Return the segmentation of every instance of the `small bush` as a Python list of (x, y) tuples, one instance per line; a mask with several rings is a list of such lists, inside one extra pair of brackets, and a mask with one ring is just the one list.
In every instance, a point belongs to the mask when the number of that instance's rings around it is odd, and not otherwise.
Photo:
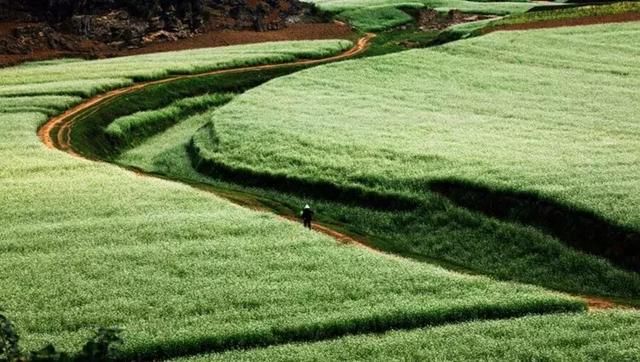
[(120, 336), (121, 330), (117, 328), (99, 328), (91, 339), (89, 339), (80, 352), (73, 356), (67, 353), (60, 352), (51, 344), (46, 345), (45, 347), (39, 350), (26, 353), (22, 352), (19, 345), (19, 337), (13, 323), (4, 315), (0, 313), (0, 361), (19, 362), (59, 362), (68, 361), (101, 362), (115, 360), (117, 354), (116, 347), (123, 342)]

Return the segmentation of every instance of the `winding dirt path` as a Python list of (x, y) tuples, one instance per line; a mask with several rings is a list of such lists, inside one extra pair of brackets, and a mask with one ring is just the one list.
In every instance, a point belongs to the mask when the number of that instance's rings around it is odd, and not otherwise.
[[(39, 128), (37, 133), (42, 142), (51, 149), (57, 149), (79, 158), (88, 159), (73, 148), (71, 137), (71, 131), (77, 117), (85, 112), (95, 108), (112, 99), (128, 94), (136, 92), (146, 87), (185, 79), (225, 74), (234, 74), (246, 72), (273, 69), (292, 66), (306, 66), (317, 65), (349, 59), (361, 54), (366, 51), (371, 41), (375, 38), (375, 34), (368, 33), (357, 41), (354, 47), (338, 55), (325, 58), (305, 60), (284, 63), (225, 69), (190, 75), (181, 75), (153, 81), (143, 82), (110, 91), (93, 97), (73, 107), (61, 114), (52, 118)], [(313, 229), (316, 231), (332, 237), (341, 243), (355, 245), (375, 253), (395, 256), (374, 248), (364, 241), (347, 235), (319, 223), (315, 223)], [(191, 186), (217, 195), (233, 202), (249, 208), (265, 211), (268, 210), (257, 203), (248, 204), (245, 199), (241, 202), (236, 198), (232, 198), (209, 187), (205, 187), (201, 185), (191, 184)], [(147, 177), (161, 178), (170, 180), (172, 179), (146, 172), (140, 169), (124, 167), (140, 176)], [(283, 218), (292, 221), (298, 221), (292, 216), (279, 215)]]
[(38, 136), (47, 147), (64, 151), (75, 156), (81, 156), (72, 148), (70, 137), (70, 131), (76, 116), (113, 98), (138, 91), (146, 87), (186, 79), (226, 74), (235, 74), (253, 71), (267, 70), (295, 66), (308, 66), (324, 64), (349, 59), (365, 52), (376, 35), (368, 33), (357, 41), (354, 47), (340, 54), (325, 58), (301, 60), (293, 62), (225, 69), (196, 74), (175, 76), (159, 80), (137, 83), (130, 86), (113, 90), (91, 98), (73, 107), (60, 115), (52, 118), (37, 130)]
[[(335, 56), (320, 59), (302, 60), (287, 63), (273, 64), (218, 70), (199, 74), (175, 76), (159, 80), (139, 83), (102, 94), (91, 98), (52, 118), (38, 129), (37, 135), (47, 147), (63, 151), (75, 157), (100, 161), (83, 156), (74, 148), (71, 138), (71, 131), (78, 116), (97, 107), (106, 102), (120, 96), (138, 91), (149, 86), (171, 82), (184, 79), (224, 74), (234, 74), (246, 72), (272, 69), (297, 65), (302, 66), (319, 65), (348, 59), (361, 54), (366, 51), (375, 35), (370, 33), (359, 39), (355, 46), (347, 51)], [(236, 204), (255, 210), (274, 212), (252, 196), (240, 197), (223, 192), (210, 186), (185, 180), (176, 180), (165, 176), (147, 172), (138, 168), (120, 166), (142, 177), (159, 178), (176, 182), (182, 182), (200, 190), (214, 194)], [(403, 258), (400, 256), (389, 253), (374, 247), (363, 237), (345, 234), (336, 230), (331, 226), (316, 222), (313, 226), (313, 230), (331, 237), (343, 244), (353, 245), (371, 252), (393, 258)], [(613, 301), (598, 297), (582, 296), (575, 296), (582, 299), (587, 303), (589, 310), (599, 310), (617, 308), (629, 308)], [(300, 222), (295, 215), (278, 214), (278, 216), (286, 220)]]

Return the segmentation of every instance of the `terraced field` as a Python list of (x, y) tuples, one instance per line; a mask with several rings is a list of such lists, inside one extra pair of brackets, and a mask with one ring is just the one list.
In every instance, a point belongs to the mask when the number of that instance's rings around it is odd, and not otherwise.
[[(312, 69), (272, 81), (241, 96), (215, 113), (210, 126), (201, 130), (192, 141), (201, 171), (235, 173), (236, 181), (249, 174), (263, 180), (263, 186), (275, 187), (285, 179), (290, 183), (279, 191), (302, 187), (301, 194), (331, 197), (336, 191), (325, 185), (341, 185), (346, 192), (339, 195), (343, 202), (360, 202), (363, 194), (404, 200), (411, 199), (426, 206), (411, 213), (357, 210), (323, 211), (373, 233), (387, 233), (391, 250), (403, 250), (504, 277), (585, 293), (638, 296), (638, 274), (621, 271), (607, 262), (574, 251), (574, 247), (603, 257), (631, 271), (637, 267), (638, 205), (636, 118), (639, 49), (629, 45), (640, 37), (638, 23), (525, 32), (498, 33), (427, 50), (417, 50)], [(478, 212), (509, 222), (509, 226), (478, 218)], [(455, 209), (453, 205), (462, 206), (475, 214)], [(533, 255), (555, 255), (538, 258)]]
[[(117, 326), (124, 329), (121, 359), (237, 360), (398, 359), (632, 359), (640, 354), (637, 311), (585, 312), (586, 302), (542, 287), (577, 294), (607, 296), (626, 304), (639, 304), (640, 278), (634, 268), (634, 241), (639, 231), (636, 164), (636, 115), (639, 53), (640, 23), (634, 23), (529, 32), (497, 33), (436, 48), (411, 51), (300, 70), (312, 63), (215, 72), (222, 69), (334, 56), (352, 46), (348, 41), (288, 42), (91, 61), (43, 62), (0, 70), (0, 193), (2, 197), (0, 307), (17, 324), (25, 349), (35, 349), (51, 342), (65, 351), (75, 351), (97, 326)], [(211, 194), (211, 190), (231, 200), (285, 214), (311, 201), (322, 223), (354, 235), (365, 244), (399, 256), (341, 243), (266, 212), (247, 210)], [(35, 132), (49, 117), (81, 104), (44, 128), (58, 148), (135, 168), (135, 172), (45, 149)], [(203, 72), (207, 75), (136, 86), (106, 98), (86, 98), (139, 81)], [(149, 177), (153, 174), (185, 182), (180, 183)]]
[[(138, 176), (106, 164), (90, 162), (45, 149), (34, 131), (51, 115), (79, 100), (59, 95), (77, 92), (66, 87), (45, 96), (30, 89), (41, 89), (41, 82), (22, 86), (17, 109), (6, 109), (0, 115), (2, 146), (1, 168), (3, 207), (0, 246), (3, 250), (0, 304), (19, 328), (24, 349), (34, 349), (50, 342), (65, 351), (74, 351), (96, 326), (117, 326), (125, 329), (124, 358), (152, 358), (193, 354), (198, 352), (300, 340), (312, 340), (349, 333), (445, 323), (456, 320), (517, 316), (522, 314), (583, 310), (583, 302), (529, 286), (500, 283), (481, 277), (464, 276), (435, 267), (339, 245), (328, 237), (309, 232), (267, 214), (246, 210), (187, 186)], [(345, 42), (302, 43), (298, 53), (291, 44), (283, 44), (293, 58), (342, 51)], [(1, 70), (9, 84), (19, 79), (39, 80), (24, 67)], [(62, 65), (40, 65), (48, 81), (53, 81), (47, 67), (61, 68), (61, 78), (73, 72)], [(41, 107), (42, 113), (21, 108), (25, 104)], [(218, 64), (215, 53), (210, 55), (212, 64)], [(28, 93), (35, 94), (30, 102), (25, 101)], [(276, 54), (279, 45), (270, 44)], [(148, 65), (145, 71), (158, 72)], [(94, 87), (86, 95), (100, 91)]]
[(308, 2), (313, 2), (319, 9), (351, 24), (361, 31), (378, 31), (388, 29), (400, 25), (411, 23), (413, 19), (412, 15), (422, 9), (434, 9), (441, 13), (445, 13), (451, 10), (457, 10), (466, 13), (502, 16), (512, 14), (521, 14), (538, 7), (555, 7), (554, 3), (542, 5), (526, 1), (477, 1), (455, 0), (424, 0), (414, 1), (392, 0), (315, 0)]
[(446, 361), (497, 360), (519, 361), (526, 360), (561, 360), (582, 361), (605, 360), (612, 361), (635, 360), (640, 353), (637, 340), (640, 336), (640, 317), (637, 313), (619, 312), (602, 312), (589, 315), (567, 315), (532, 317), (506, 321), (477, 322), (412, 331), (392, 332), (382, 335), (358, 336), (311, 344), (293, 344), (249, 351), (240, 351), (182, 359), (178, 361), (200, 362), (209, 361), (254, 361), (258, 360), (281, 361), (315, 361), (319, 359), (375, 360), (379, 361), (430, 360)]

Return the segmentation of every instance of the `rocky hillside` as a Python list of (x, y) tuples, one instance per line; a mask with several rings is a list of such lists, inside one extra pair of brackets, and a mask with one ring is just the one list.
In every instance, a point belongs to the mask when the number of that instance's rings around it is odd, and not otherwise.
[(8, 33), (0, 34), (0, 53), (23, 53), (42, 48), (72, 50), (79, 46), (79, 42), (94, 41), (116, 48), (138, 47), (150, 42), (167, 41), (188, 37), (195, 33), (223, 29), (267, 31), (285, 27), (290, 23), (298, 21), (305, 12), (305, 6), (296, 0), (19, 0), (0, 0), (0, 21), (21, 23)]

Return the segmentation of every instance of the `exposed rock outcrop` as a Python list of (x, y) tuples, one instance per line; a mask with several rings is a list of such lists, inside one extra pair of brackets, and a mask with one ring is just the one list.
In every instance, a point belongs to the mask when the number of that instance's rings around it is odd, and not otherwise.
[(0, 0), (0, 21), (11, 21), (28, 24), (19, 25), (9, 33), (0, 34), (0, 53), (11, 54), (24, 54), (34, 50), (43, 49), (67, 50), (75, 48), (79, 42), (92, 41), (117, 49), (140, 47), (149, 42), (172, 41), (190, 36), (199, 32), (224, 29), (265, 31), (280, 29), (304, 15), (306, 6), (296, 0), (23, 0), (19, 1), (7, 0)]

